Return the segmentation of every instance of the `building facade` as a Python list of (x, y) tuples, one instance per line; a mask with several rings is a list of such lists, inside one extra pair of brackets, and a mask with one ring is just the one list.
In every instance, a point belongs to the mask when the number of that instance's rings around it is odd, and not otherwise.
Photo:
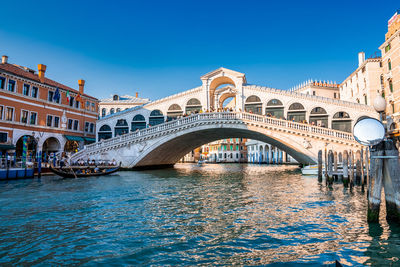
[(146, 104), (150, 102), (150, 100), (146, 98), (140, 98), (138, 97), (138, 93), (136, 93), (136, 96), (123, 95), (121, 96), (115, 94), (110, 98), (105, 99), (101, 99), (99, 103), (99, 117), (104, 117), (108, 115), (123, 111), (128, 109)]
[(84, 93), (85, 80), (78, 80), (79, 91), (45, 77), (46, 65), (38, 64), (38, 71), (25, 67), (8, 63), (8, 57), (3, 55), (0, 67), (0, 143), (10, 153), (14, 153), (18, 158), (22, 153), (23, 143), (27, 144), (27, 155), (35, 155), (39, 151), (43, 151), (44, 155), (59, 151), (73, 152), (87, 144), (95, 141), (95, 133), (98, 108), (98, 99)]
[(202, 146), (202, 158), (206, 159), (210, 162), (221, 163), (234, 163), (232, 162), (240, 163), (247, 162), (247, 149), (246, 144), (247, 138), (230, 138), (228, 139), (224, 139), (213, 142)]
[(383, 94), (387, 102), (386, 114), (390, 116), (391, 124), (390, 122), (389, 129), (397, 134), (400, 128), (400, 10), (398, 10), (388, 22), (388, 31), (385, 36), (385, 42), (379, 47), (382, 54), (382, 72)]
[(359, 103), (367, 105), (372, 105), (374, 100), (377, 95), (379, 95), (382, 89), (383, 83), (381, 67), (382, 62), (380, 57), (371, 58), (365, 59), (365, 53), (361, 51), (358, 55), (358, 66), (356, 70), (352, 73), (340, 84), (340, 96), (341, 100)]
[(281, 150), (276, 147), (266, 143), (256, 140), (247, 140), (246, 144), (248, 152), (247, 154), (248, 156), (247, 161), (250, 163), (257, 163), (274, 164), (293, 163), (297, 163), (297, 161), (284, 151)]
[(318, 81), (311, 79), (295, 87), (290, 89), (290, 91), (297, 92), (305, 94), (310, 95), (325, 97), (329, 98), (338, 99), (340, 98), (339, 91), (339, 86), (336, 82), (330, 81)]

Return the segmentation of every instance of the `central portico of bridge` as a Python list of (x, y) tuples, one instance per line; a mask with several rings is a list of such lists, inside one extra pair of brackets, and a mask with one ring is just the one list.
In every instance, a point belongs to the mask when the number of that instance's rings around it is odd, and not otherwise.
[[(88, 146), (83, 150), (73, 156), (73, 159), (84, 158), (106, 158), (119, 160), (124, 167), (137, 167), (174, 164), (184, 155), (200, 145), (220, 139), (235, 137), (245, 137), (270, 143), (285, 151), (301, 163), (315, 163), (318, 151), (328, 144), (330, 149), (340, 151), (359, 148), (352, 136), (351, 129), (361, 117), (377, 117), (376, 112), (370, 106), (333, 99), (248, 84), (245, 74), (224, 68), (220, 68), (201, 76), (201, 86), (137, 107), (106, 116), (98, 121), (96, 127), (97, 143)], [(230, 98), (230, 111), (223, 110), (223, 102)]]

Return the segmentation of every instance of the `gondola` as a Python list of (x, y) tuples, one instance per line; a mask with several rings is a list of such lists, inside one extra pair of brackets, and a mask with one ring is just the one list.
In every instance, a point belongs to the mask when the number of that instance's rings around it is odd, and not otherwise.
[[(61, 168), (56, 168), (50, 165), (50, 170), (54, 173), (65, 178), (77, 178), (86, 177), (99, 176), (108, 175), (116, 172), (120, 169), (121, 165), (120, 163), (120, 165), (115, 167), (113, 166), (66, 166)], [(99, 172), (83, 173), (76, 172), (76, 170), (92, 169), (94, 170), (95, 168), (99, 168)]]

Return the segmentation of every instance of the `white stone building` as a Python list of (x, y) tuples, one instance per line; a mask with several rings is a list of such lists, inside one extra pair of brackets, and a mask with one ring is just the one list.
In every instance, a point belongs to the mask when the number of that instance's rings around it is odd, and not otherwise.
[(380, 57), (365, 59), (365, 55), (363, 51), (358, 54), (358, 65), (357, 69), (344, 80), (340, 85), (340, 98), (341, 100), (359, 103), (367, 105), (372, 105), (373, 101), (378, 93), (379, 95), (383, 88), (383, 81), (382, 70), (381, 65), (382, 65)]
[(140, 98), (138, 97), (138, 93), (136, 93), (136, 96), (123, 95), (121, 96), (116, 94), (112, 95), (112, 97), (105, 99), (101, 99), (99, 105), (99, 117), (102, 118), (108, 115), (112, 114), (135, 107), (140, 106), (146, 104), (150, 102), (150, 99), (146, 98)]
[(319, 81), (311, 79), (301, 84), (290, 89), (289, 90), (289, 91), (296, 92), (304, 94), (317, 96), (338, 99), (340, 98), (339, 90), (339, 86), (336, 82), (330, 81), (323, 81), (319, 80)]

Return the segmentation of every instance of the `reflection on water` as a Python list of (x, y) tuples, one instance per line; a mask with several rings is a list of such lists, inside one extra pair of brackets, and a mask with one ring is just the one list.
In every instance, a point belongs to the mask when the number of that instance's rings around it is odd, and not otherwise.
[(399, 264), (400, 246), (399, 227), (387, 224), (382, 213), (380, 224), (367, 224), (365, 195), (357, 188), (351, 193), (336, 183), (331, 190), (310, 177), (302, 177), (296, 167), (246, 165), (230, 164), (197, 166), (189, 164), (180, 164), (174, 169), (138, 172), (122, 172), (113, 176), (85, 179), (60, 179), (56, 177), (48, 177), (38, 180), (0, 182), (0, 264), (32, 264), (143, 265), (202, 265), (211, 264), (232, 265), (291, 264), (308, 263), (312, 265), (331, 264), (337, 259), (345, 265), (353, 266), (362, 264), (377, 265)]

